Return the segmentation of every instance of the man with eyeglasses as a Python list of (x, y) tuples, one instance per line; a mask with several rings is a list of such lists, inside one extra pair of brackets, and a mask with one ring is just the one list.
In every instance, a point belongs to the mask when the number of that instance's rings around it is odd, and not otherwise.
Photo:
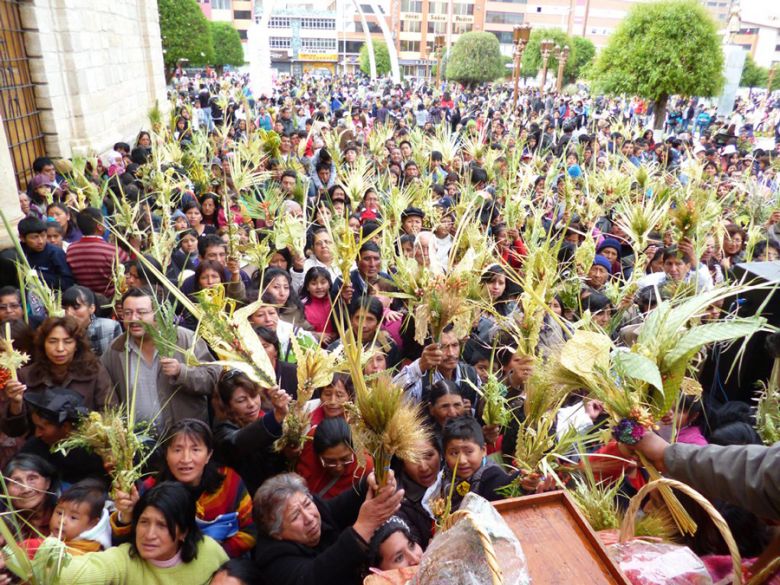
[(155, 427), (162, 429), (183, 418), (195, 418), (208, 422), (207, 404), (220, 372), (220, 367), (215, 365), (188, 366), (185, 354), (190, 348), (195, 359), (199, 364), (207, 364), (213, 360), (206, 344), (201, 340), (195, 341), (194, 332), (178, 326), (176, 347), (170, 357), (160, 356), (152, 339), (147, 333), (147, 328), (156, 326), (154, 292), (146, 288), (133, 288), (126, 292), (121, 299), (122, 315), (125, 333), (113, 341), (101, 359), (116, 387), (120, 400), (124, 402), (135, 396), (135, 420), (153, 421)]
[(0, 287), (0, 321), (17, 320), (22, 320), (24, 316), (21, 300), (21, 294), (19, 290), (11, 286)]

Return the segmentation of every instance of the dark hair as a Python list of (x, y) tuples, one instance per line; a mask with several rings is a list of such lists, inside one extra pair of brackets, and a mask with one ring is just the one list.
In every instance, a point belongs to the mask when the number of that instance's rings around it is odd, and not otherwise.
[(216, 218), (221, 205), (219, 198), (213, 193), (208, 192), (200, 196), (199, 201), (201, 208), (201, 212), (205, 220), (206, 216), (203, 212), (203, 205), (206, 200), (212, 200), (214, 204), (215, 208), (214, 212), (213, 217)]
[(374, 532), (369, 544), (370, 559), (370, 567), (379, 567), (383, 561), (380, 551), (381, 545), (391, 536), (397, 532), (402, 532), (410, 542), (417, 542), (408, 524), (401, 518), (396, 516), (392, 516)]
[(259, 387), (248, 375), (240, 370), (235, 369), (226, 371), (221, 374), (217, 383), (217, 391), (222, 402), (226, 405), (229, 403), (237, 389), (242, 388), (248, 391), (252, 396), (256, 396), (259, 392)]
[(185, 214), (191, 209), (197, 209), (202, 217), (202, 211), (201, 207), (199, 203), (193, 200), (189, 200), (181, 206), (181, 212)]
[(205, 257), (206, 252), (210, 248), (219, 246), (227, 250), (227, 244), (223, 241), (221, 237), (215, 234), (209, 234), (199, 238), (198, 243), (198, 253), (201, 258)]
[(0, 288), (0, 297), (6, 296), (15, 295), (19, 303), (21, 303), (21, 293), (19, 289), (11, 285), (7, 285)]
[(607, 296), (599, 293), (594, 292), (583, 299), (582, 298), (581, 305), (583, 311), (589, 310), (593, 313), (599, 312), (611, 307), (611, 302)]
[(34, 333), (30, 326), (22, 319), (8, 319), (0, 322), (0, 331), (5, 331), (6, 324), (10, 324), (10, 331), (13, 348), (32, 356), (34, 349)]
[(21, 237), (31, 234), (41, 233), (47, 231), (47, 223), (36, 217), (28, 216), (19, 221), (18, 226), (18, 232)]
[[(206, 423), (198, 419), (186, 418), (176, 422), (167, 430), (163, 444), (165, 454), (177, 436), (182, 435), (203, 443), (209, 452), (213, 452), (214, 447), (212, 431)], [(214, 493), (221, 485), (224, 479), (213, 459), (209, 459), (205, 466), (199, 486), (192, 490), (196, 500), (203, 493)], [(158, 478), (162, 481), (177, 481), (167, 464), (166, 456), (162, 456), (162, 468)]]
[(34, 174), (40, 174), (46, 166), (54, 166), (53, 161), (48, 157), (37, 157), (33, 162), (32, 167)]
[(225, 283), (226, 281), (224, 267), (219, 262), (212, 260), (202, 260), (195, 269), (194, 276), (194, 292), (200, 291), (203, 289), (199, 281), (202, 274), (207, 270), (214, 270), (220, 277), (220, 282)]
[(250, 559), (240, 558), (233, 558), (222, 564), (212, 575), (212, 580), (219, 574), (224, 573), (228, 576), (238, 580), (245, 585), (258, 585), (264, 582), (264, 573), (255, 562)]
[(182, 561), (188, 563), (195, 559), (198, 553), (197, 545), (204, 538), (196, 522), (196, 501), (183, 484), (173, 481), (163, 481), (142, 494), (140, 498), (133, 508), (133, 512), (129, 554), (132, 558), (139, 554), (136, 545), (136, 533), (138, 521), (147, 507), (153, 507), (159, 511), (165, 519), (169, 535), (175, 541), (177, 529), (184, 534), (184, 539), (180, 550)]
[(275, 278), (282, 277), (286, 279), (290, 290), (288, 298), (284, 305), (285, 308), (298, 308), (302, 313), (303, 309), (297, 293), (292, 286), (292, 278), (289, 272), (276, 268), (268, 268), (263, 274), (260, 290), (265, 294), (268, 287)]
[(349, 315), (354, 316), (359, 310), (364, 310), (375, 317), (380, 323), (384, 314), (384, 308), (381, 302), (378, 298), (371, 296), (364, 295), (353, 298), (349, 306)]
[(72, 362), (68, 365), (68, 370), (79, 375), (90, 376), (96, 376), (99, 368), (98, 361), (85, 334), (85, 330), (74, 317), (68, 316), (61, 317), (47, 317), (36, 330), (34, 342), (34, 358), (33, 362), (36, 368), (41, 368), (46, 374), (51, 375), (51, 364), (45, 353), (45, 340), (55, 327), (62, 327), (76, 342), (76, 350)]
[(283, 248), (279, 249), (274, 249), (270, 255), (271, 260), (275, 254), (281, 255), (287, 265), (287, 267), (283, 269), (272, 267), (271, 268), (279, 270), (283, 270), (287, 271), (292, 266), (293, 262), (292, 254), (290, 252), (287, 248)]
[(151, 299), (153, 303), (156, 298), (156, 294), (152, 289), (148, 287), (143, 286), (141, 287), (134, 287), (127, 290), (121, 297), (120, 302), (122, 305), (129, 298), (138, 298), (147, 297)]
[(682, 251), (676, 246), (671, 246), (663, 249), (663, 262), (665, 262), (670, 258), (680, 259), (687, 264), (692, 264), (692, 260), (688, 253)]
[(280, 341), (279, 340), (277, 334), (273, 331), (265, 327), (259, 326), (254, 328), (254, 330), (260, 339), (264, 341), (273, 345), (277, 351), (277, 355), (281, 355)]
[(377, 243), (370, 241), (366, 242), (360, 247), (358, 256), (361, 256), (365, 252), (374, 252), (381, 255), (381, 250)]
[(462, 397), (462, 393), (460, 387), (453, 381), (446, 379), (441, 379), (431, 385), (430, 388), (427, 399), (428, 404), (432, 406), (441, 398), (447, 395), (457, 395)]
[(87, 207), (79, 212), (76, 218), (76, 222), (80, 231), (86, 236), (94, 235), (97, 231), (98, 225), (102, 225), (103, 219), (103, 215), (99, 209), (92, 207)]
[(767, 239), (759, 242), (755, 245), (753, 254), (753, 258), (756, 258), (761, 255), (765, 253), (768, 248), (772, 248), (780, 254), (780, 245), (777, 241)]
[(96, 305), (95, 293), (89, 288), (79, 285), (74, 285), (70, 287), (62, 294), (61, 303), (63, 307), (72, 307), (77, 308), (83, 305)]
[(323, 278), (327, 280), (329, 291), (333, 284), (330, 272), (325, 268), (321, 266), (314, 266), (309, 269), (306, 274), (300, 290), (300, 296), (302, 301), (306, 301), (309, 300), (310, 296), (308, 292), (308, 287), (311, 282), (318, 278)]
[(86, 503), (89, 507), (89, 516), (92, 521), (101, 518), (106, 501), (106, 497), (105, 486), (99, 480), (93, 479), (85, 479), (72, 485), (62, 493), (57, 502), (65, 502)]
[(337, 445), (344, 444), (351, 448), (353, 447), (351, 430), (349, 425), (344, 418), (340, 417), (323, 419), (316, 428), (314, 435), (312, 444), (314, 451), (317, 455), (321, 455), (324, 451)]
[(445, 451), (448, 443), (453, 440), (471, 441), (482, 447), (486, 446), (481, 426), (476, 419), (470, 416), (461, 416), (450, 419), (445, 423), (442, 434), (442, 446)]

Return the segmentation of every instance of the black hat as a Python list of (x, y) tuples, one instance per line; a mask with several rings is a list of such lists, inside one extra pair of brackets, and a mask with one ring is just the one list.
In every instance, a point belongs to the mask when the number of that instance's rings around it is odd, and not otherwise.
[(87, 415), (89, 411), (84, 405), (84, 396), (70, 389), (59, 387), (51, 387), (40, 391), (26, 392), (24, 396), (24, 401), (44, 418), (60, 425), (69, 420), (74, 421), (83, 416)]
[(410, 217), (418, 217), (424, 220), (425, 214), (421, 209), (414, 207), (408, 207), (402, 212), (401, 217), (402, 221)]

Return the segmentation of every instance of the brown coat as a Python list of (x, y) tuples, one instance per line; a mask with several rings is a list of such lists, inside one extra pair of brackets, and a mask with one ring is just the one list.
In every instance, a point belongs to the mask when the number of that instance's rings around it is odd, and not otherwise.
[[(207, 402), (215, 387), (221, 369), (219, 365), (196, 366), (188, 366), (184, 352), (191, 348), (196, 360), (201, 363), (213, 362), (213, 358), (206, 344), (201, 340), (194, 342), (195, 336), (193, 331), (178, 326), (177, 346), (181, 349), (172, 356), (182, 364), (180, 374), (175, 379), (165, 375), (160, 371), (157, 372), (157, 390), (159, 402), (162, 406), (161, 426), (165, 428), (182, 418), (196, 418), (208, 423)], [(133, 387), (132, 380), (128, 380), (128, 352), (126, 348), (126, 333), (113, 341), (101, 358), (102, 362), (115, 385), (119, 400), (124, 403)]]
[[(67, 377), (61, 382), (55, 382), (45, 369), (34, 363), (27, 365), (18, 371), (18, 380), (27, 386), (26, 392), (35, 392), (54, 387), (61, 387), (70, 389), (82, 395), (85, 400), (84, 406), (90, 410), (101, 410), (118, 405), (118, 399), (113, 390), (113, 384), (109, 375), (103, 365), (97, 362), (95, 370), (87, 373), (79, 373), (69, 372)], [(5, 400), (2, 405), (2, 419), (0, 423), (0, 430), (12, 437), (24, 436), (33, 428), (29, 421), (27, 409), (24, 403), (21, 414), (11, 417), (8, 412), (8, 404)]]

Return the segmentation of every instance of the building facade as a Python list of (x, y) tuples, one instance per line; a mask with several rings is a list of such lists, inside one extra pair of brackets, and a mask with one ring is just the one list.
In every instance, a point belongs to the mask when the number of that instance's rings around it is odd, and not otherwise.
[(0, 122), (4, 128), (0, 148), (0, 205), (5, 211), (18, 213), (17, 190), (25, 187), (32, 175), (31, 164), (36, 157), (67, 158), (75, 154), (102, 154), (118, 141), (134, 142), (137, 133), (148, 126), (148, 110), (157, 102), (164, 106), (167, 101), (157, 2), (153, 0), (127, 0), (121, 3), (97, 2), (90, 0), (0, 0)]
[(213, 21), (232, 23), (238, 32), (245, 50), (248, 36), (248, 30), (251, 26), (253, 22), (254, 4), (254, 0), (197, 0), (206, 18)]

